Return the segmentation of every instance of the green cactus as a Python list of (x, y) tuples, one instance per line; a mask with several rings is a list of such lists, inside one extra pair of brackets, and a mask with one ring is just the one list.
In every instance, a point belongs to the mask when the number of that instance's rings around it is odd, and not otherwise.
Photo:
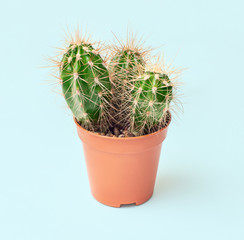
[[(114, 128), (121, 130), (127, 130), (137, 136), (148, 134), (158, 130), (166, 125), (170, 117), (169, 113), (171, 101), (175, 99), (177, 82), (175, 82), (183, 69), (171, 68), (171, 65), (166, 65), (162, 57), (155, 58), (150, 56), (151, 48), (144, 48), (142, 43), (135, 38), (133, 34), (128, 37), (125, 44), (117, 39), (119, 44), (110, 46), (110, 56), (109, 67), (107, 70), (105, 62), (100, 55), (100, 50), (92, 46), (96, 46), (89, 42), (88, 38), (81, 38), (77, 30), (75, 38), (71, 37), (62, 59), (52, 59), (53, 64), (58, 66), (59, 78), (61, 81), (63, 94), (68, 105), (77, 121), (86, 129), (107, 134)], [(173, 101), (176, 108), (179, 105), (177, 99)]]
[(173, 98), (173, 85), (169, 78), (166, 74), (148, 71), (137, 77), (134, 81), (134, 86), (131, 92), (132, 99), (131, 104), (131, 111), (130, 130), (140, 135), (145, 133), (150, 133), (151, 129), (160, 128), (166, 121), (170, 103)]
[(62, 88), (64, 96), (68, 105), (76, 119), (85, 127), (88, 129), (92, 129), (95, 125), (106, 126), (107, 112), (111, 97), (111, 85), (108, 71), (99, 53), (94, 49), (90, 43), (80, 41), (77, 43), (71, 43), (63, 57), (60, 66), (60, 75), (62, 82)]

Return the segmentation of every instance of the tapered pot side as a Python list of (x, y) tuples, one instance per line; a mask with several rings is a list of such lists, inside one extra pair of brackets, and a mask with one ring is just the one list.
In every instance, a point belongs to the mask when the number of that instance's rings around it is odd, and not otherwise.
[(102, 136), (86, 130), (78, 124), (74, 118), (76, 125), (78, 134), (83, 144), (85, 158), (91, 190), (92, 194), (96, 200), (106, 205), (117, 207), (126, 204), (134, 204), (139, 205), (150, 199), (153, 193), (160, 155), (162, 143), (166, 137), (169, 124), (164, 128), (154, 133), (137, 137), (119, 138)]

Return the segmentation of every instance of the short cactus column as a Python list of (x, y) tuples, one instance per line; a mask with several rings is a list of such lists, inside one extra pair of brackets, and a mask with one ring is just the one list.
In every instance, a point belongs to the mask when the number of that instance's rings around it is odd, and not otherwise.
[(134, 79), (134, 86), (133, 90), (131, 94), (132, 98), (131, 105), (131, 123), (130, 128), (132, 132), (136, 132), (141, 135), (145, 132), (149, 132), (155, 127), (159, 128), (165, 123), (167, 116), (167, 112), (169, 108), (170, 103), (173, 98), (173, 86), (169, 78), (166, 74), (158, 73), (148, 71)]

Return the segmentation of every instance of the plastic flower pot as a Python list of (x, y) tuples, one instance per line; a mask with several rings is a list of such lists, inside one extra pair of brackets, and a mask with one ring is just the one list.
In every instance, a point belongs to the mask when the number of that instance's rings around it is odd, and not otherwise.
[(119, 138), (103, 136), (91, 132), (86, 130), (78, 124), (75, 119), (78, 134), (83, 144), (84, 152), (88, 174), (89, 181), (92, 194), (96, 200), (106, 205), (114, 207), (119, 207), (126, 204), (134, 204), (139, 205), (150, 199), (153, 193), (156, 177), (160, 155), (162, 143), (166, 137), (169, 124), (164, 128), (154, 133), (137, 137)]

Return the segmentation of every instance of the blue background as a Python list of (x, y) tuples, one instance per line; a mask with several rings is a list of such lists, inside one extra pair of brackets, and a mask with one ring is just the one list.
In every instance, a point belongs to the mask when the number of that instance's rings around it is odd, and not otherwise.
[[(244, 171), (243, 90), (244, 86), (243, 71), (244, 42), (243, 23), (243, 1), (192, 0), (176, 1), (97, 1), (50, 1), (12, 1), (1, 2), (0, 27), (1, 25), (0, 92), (0, 240), (108, 239), (203, 240), (244, 240)], [(95, 40), (110, 41), (114, 38), (111, 31), (120, 36), (126, 36), (127, 25), (137, 32), (145, 36), (148, 45), (157, 46), (166, 53), (166, 59), (170, 60), (177, 55), (174, 65), (188, 67), (181, 80), (185, 84), (181, 87), (185, 112), (171, 124), (167, 138), (163, 146), (154, 195), (148, 202), (140, 206), (131, 206), (118, 209), (107, 207), (95, 201), (91, 196), (81, 142), (78, 138), (71, 114), (66, 110), (63, 97), (53, 93), (53, 80), (49, 75), (49, 69), (39, 67), (47, 65), (44, 57), (54, 55), (56, 50), (52, 47), (61, 45), (66, 25), (75, 28), (78, 23), (88, 29)]]

